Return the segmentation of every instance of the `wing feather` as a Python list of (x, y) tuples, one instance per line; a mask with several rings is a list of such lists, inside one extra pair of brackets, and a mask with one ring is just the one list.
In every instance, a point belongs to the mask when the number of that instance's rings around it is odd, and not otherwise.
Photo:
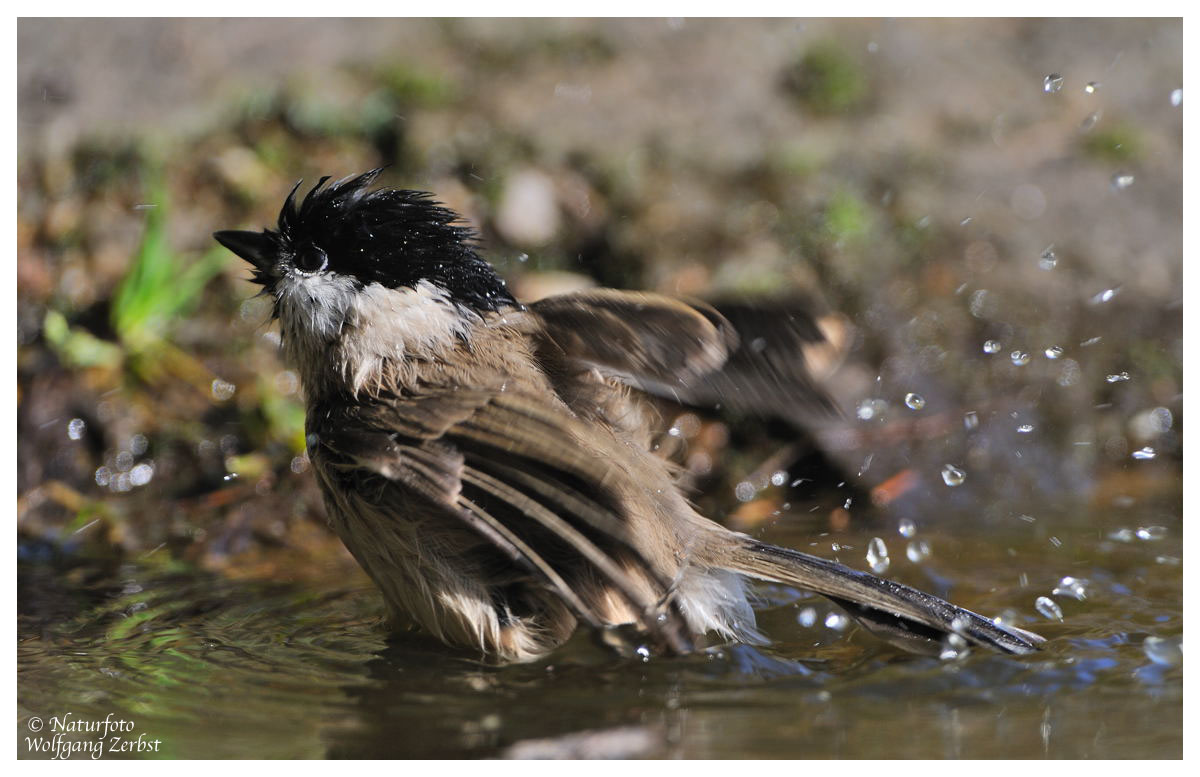
[[(585, 562), (593, 577), (603, 581), (639, 618), (641, 627), (674, 653), (690, 650), (690, 633), (677, 606), (669, 600), (669, 586), (632, 544), (619, 492), (624, 476), (608, 460), (576, 443), (582, 431), (569, 411), (517, 392), (503, 391), (503, 383), (489, 391), (432, 390), (418, 397), (390, 397), (341, 408), (315, 408), (309, 419), (321, 452), (342, 476), (382, 479), (382, 485), (352, 484), (359, 493), (369, 493), (371, 486), (414, 493), (478, 533), (511, 560), (520, 563), (560, 597), (583, 622), (598, 626), (604, 619), (570, 581), (579, 577), (577, 567), (563, 567), (563, 549)], [(404, 504), (402, 495), (379, 494), (380, 503)], [(546, 537), (553, 537), (553, 546), (544, 545)]]

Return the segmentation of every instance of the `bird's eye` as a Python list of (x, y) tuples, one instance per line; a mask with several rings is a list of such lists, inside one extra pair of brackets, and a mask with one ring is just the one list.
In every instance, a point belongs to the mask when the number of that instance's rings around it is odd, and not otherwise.
[(294, 260), (294, 267), (301, 272), (309, 274), (314, 274), (324, 269), (328, 263), (328, 259), (326, 254), (323, 250), (316, 246), (308, 246), (297, 253)]

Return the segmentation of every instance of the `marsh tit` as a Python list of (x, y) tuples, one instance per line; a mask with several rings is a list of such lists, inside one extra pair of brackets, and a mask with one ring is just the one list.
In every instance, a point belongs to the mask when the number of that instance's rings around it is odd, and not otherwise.
[[(651, 394), (692, 403), (754, 404), (756, 366), (736, 328), (713, 307), (654, 294), (595, 289), (520, 304), (477, 250), (473, 232), (425, 193), (372, 187), (379, 169), (331, 183), (325, 177), (300, 200), (295, 186), (282, 207), (275, 230), (216, 232), (215, 239), (253, 266), (253, 278), (273, 300), (286, 359), (300, 376), (306, 398), (308, 451), (333, 529), (383, 593), (394, 619), (416, 625), (445, 642), (507, 661), (536, 660), (564, 642), (582, 624), (602, 632), (629, 633), (661, 653), (687, 653), (702, 635), (761, 644), (750, 602), (750, 580), (772, 581), (814, 591), (831, 599), (871, 631), (908, 648), (937, 651), (948, 635), (1013, 654), (1032, 652), (1043, 638), (990, 620), (910, 587), (734, 532), (698, 514), (676, 484), (677, 470), (653, 451), (644, 396)], [(768, 394), (784, 393), (787, 375), (777, 374)], [(808, 327), (810, 345), (822, 344), (820, 328)], [(792, 367), (791, 379), (804, 384), (804, 369)]]

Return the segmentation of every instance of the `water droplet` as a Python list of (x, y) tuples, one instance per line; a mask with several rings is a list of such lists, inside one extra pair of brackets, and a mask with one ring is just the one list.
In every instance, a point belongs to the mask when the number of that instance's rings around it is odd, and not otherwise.
[(1126, 528), (1122, 528), (1108, 534), (1108, 539), (1127, 543), (1132, 542), (1135, 537), (1135, 533), (1132, 529)]
[(1154, 428), (1160, 433), (1164, 433), (1170, 430), (1173, 425), (1173, 416), (1171, 411), (1165, 407), (1155, 407), (1150, 414)]
[(1010, 627), (1017, 626), (1020, 620), (1019, 614), (1014, 609), (1007, 608), (992, 619), (993, 623), (1002, 627)]
[(1030, 360), (1030, 353), (1018, 350), (1014, 350), (1010, 355), (1012, 363), (1017, 366), (1024, 366), (1028, 364)]
[(1089, 347), (1097, 344), (1102, 341), (1102, 337), (1098, 336), (1084, 340), (1079, 343), (1080, 347)]
[(966, 473), (962, 470), (950, 464), (946, 464), (941, 471), (942, 478), (946, 485), (950, 487), (955, 487), (960, 485), (965, 481)]
[(751, 501), (755, 497), (757, 490), (751, 482), (747, 481), (740, 481), (735, 488), (735, 495), (738, 500), (743, 503)]
[(231, 398), (236, 391), (236, 385), (219, 378), (215, 378), (212, 382), (211, 387), (212, 396), (218, 401), (225, 401)]
[(120, 472), (128, 472), (132, 467), (134, 463), (134, 457), (132, 453), (128, 451), (122, 451), (117, 454), (114, 462), (117, 470)]
[(94, 477), (96, 484), (102, 487), (108, 486), (112, 477), (112, 473), (109, 467), (105, 466), (101, 466), (94, 472)]
[(905, 538), (911, 538), (916, 534), (917, 528), (914, 522), (911, 519), (905, 518), (900, 520), (898, 527), (898, 533)]
[(969, 431), (978, 428), (979, 424), (979, 419), (976, 411), (969, 411), (964, 414), (964, 428)]
[(1039, 596), (1035, 602), (1035, 609), (1044, 617), (1051, 620), (1063, 621), (1063, 614), (1061, 608), (1053, 599), (1045, 596)]
[(86, 424), (84, 420), (80, 418), (74, 418), (67, 424), (67, 431), (69, 439), (74, 440), (81, 440), (86, 430)]
[(1178, 107), (1182, 104), (1183, 98), (1183, 90), (1180, 88), (1176, 88), (1170, 94), (1170, 104), (1174, 107)]
[(1061, 373), (1055, 381), (1061, 386), (1067, 386), (1076, 385), (1081, 380), (1082, 372), (1078, 362), (1073, 359), (1065, 359), (1062, 363)]
[(1022, 424), (1017, 427), (1016, 432), (1022, 434), (1027, 434), (1033, 432), (1035, 428), (1032, 424)]
[(1112, 187), (1115, 191), (1119, 191), (1129, 188), (1135, 181), (1135, 176), (1130, 173), (1117, 173), (1112, 176), (1111, 183)]
[(783, 486), (787, 481), (787, 472), (782, 470), (772, 473), (770, 480), (772, 485), (777, 486)]
[(1102, 116), (1102, 111), (1095, 111), (1084, 118), (1080, 124), (1080, 130), (1083, 132), (1088, 132), (1094, 128)]
[(1106, 382), (1111, 384), (1114, 383), (1125, 382), (1130, 380), (1130, 376), (1128, 372), (1123, 371), (1115, 374), (1110, 374), (1106, 376)]
[(1044, 354), (1047, 359), (1055, 360), (1059, 358), (1063, 355), (1064, 351), (1062, 347), (1055, 345), (1045, 348)]
[(1136, 532), (1137, 538), (1146, 541), (1159, 541), (1163, 539), (1167, 536), (1168, 532), (1167, 528), (1163, 526), (1149, 526), (1147, 527), (1140, 527)]
[(919, 564), (931, 555), (931, 549), (927, 541), (921, 540), (913, 540), (908, 543), (906, 547), (906, 557), (913, 563)]
[(1181, 638), (1161, 638), (1154, 636), (1147, 636), (1143, 643), (1143, 650), (1147, 657), (1155, 663), (1164, 666), (1177, 666), (1182, 664), (1183, 658)]
[(805, 607), (797, 614), (797, 622), (802, 626), (807, 628), (814, 626), (817, 620), (817, 612), (815, 608), (811, 607)]
[(648, 647), (644, 645), (640, 645), (635, 649), (635, 653), (641, 658), (643, 662), (648, 662), (650, 659), (650, 651)]
[(957, 660), (965, 657), (969, 652), (969, 647), (967, 642), (961, 635), (954, 633), (949, 633), (942, 642), (942, 648), (939, 654), (939, 658), (946, 661)]
[(145, 485), (150, 482), (154, 474), (154, 469), (151, 463), (144, 462), (136, 465), (129, 473), (130, 481), (133, 486), (140, 486)]
[(1068, 596), (1077, 600), (1082, 601), (1086, 599), (1088, 581), (1084, 579), (1079, 579), (1069, 576), (1061, 579), (1060, 583), (1053, 589), (1052, 593), (1057, 596)]
[(309, 459), (305, 456), (295, 456), (290, 463), (290, 470), (296, 474), (301, 474), (307, 470), (309, 466)]
[(843, 631), (849, 626), (849, 618), (841, 613), (834, 612), (830, 612), (826, 617), (824, 622), (826, 627), (835, 631)]
[(971, 223), (972, 219), (972, 217), (964, 217), (960, 222), (960, 226), (966, 226)]
[(989, 292), (985, 289), (979, 289), (971, 293), (968, 302), (968, 308), (972, 316), (979, 318), (983, 318), (989, 314), (989, 309), (994, 306), (989, 306)]
[(924, 398), (918, 394), (909, 392), (905, 395), (905, 403), (907, 407), (915, 411), (923, 409), (926, 403)]
[(148, 448), (148, 438), (144, 435), (139, 433), (132, 436), (129, 442), (129, 449), (134, 456), (139, 456), (145, 453)]
[(1084, 88), (1085, 93), (1090, 94), (1094, 94), (1098, 89), (1100, 85), (1098, 82), (1088, 82)]
[(890, 560), (887, 547), (883, 540), (878, 537), (874, 537), (869, 541), (866, 559), (873, 572), (880, 574), (886, 572), (890, 565)]
[(1056, 267), (1058, 260), (1057, 256), (1054, 250), (1054, 246), (1050, 245), (1040, 255), (1038, 264), (1041, 269), (1046, 270), (1051, 270)]
[(1058, 93), (1062, 88), (1065, 79), (1058, 73), (1052, 73), (1045, 76), (1043, 82), (1043, 89), (1044, 93)]
[(522, 263), (526, 263), (530, 258), (527, 253), (521, 253), (516, 257), (518, 262)]
[(1153, 459), (1157, 456), (1154, 447), (1146, 446), (1139, 450), (1135, 451), (1131, 454), (1133, 459), (1138, 460), (1148, 460)]
[(849, 510), (851, 507), (853, 501), (853, 497), (846, 499), (843, 505), (843, 509)]
[(888, 408), (888, 404), (885, 400), (874, 398), (869, 399), (865, 399), (859, 402), (856, 409), (856, 417), (860, 420), (866, 421), (881, 417)]
[(1001, 350), (1002, 346), (1000, 342), (995, 340), (987, 340), (983, 345), (983, 351), (988, 354), (993, 354), (997, 353)]

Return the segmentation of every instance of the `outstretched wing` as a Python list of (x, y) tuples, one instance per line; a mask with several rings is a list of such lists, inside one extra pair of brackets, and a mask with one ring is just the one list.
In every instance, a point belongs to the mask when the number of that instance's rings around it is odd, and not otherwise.
[(849, 338), (849, 325), (839, 316), (819, 316), (815, 303), (803, 298), (754, 304), (734, 303), (713, 306), (697, 301), (685, 302), (660, 295), (596, 289), (545, 298), (529, 306), (544, 321), (544, 333), (568, 361), (596, 368), (650, 394), (697, 407), (723, 407), (742, 414), (777, 417), (793, 421), (836, 415), (836, 406), (820, 386), (821, 380), (841, 363)]
[(397, 490), (479, 533), (501, 554), (558, 595), (581, 621), (597, 627), (609, 624), (594, 596), (585, 595), (581, 582), (598, 580), (639, 618), (641, 627), (667, 649), (681, 653), (690, 650), (689, 632), (677, 607), (668, 601), (670, 585), (634, 547), (620, 495), (627, 476), (610, 460), (580, 444), (584, 437), (570, 413), (546, 402), (500, 386), (487, 390), (435, 389), (414, 398), (386, 395), (364, 404), (312, 408), (309, 429), (317, 434), (315, 445), (333, 473), (357, 493), (378, 493), (380, 501), (403, 504)]

